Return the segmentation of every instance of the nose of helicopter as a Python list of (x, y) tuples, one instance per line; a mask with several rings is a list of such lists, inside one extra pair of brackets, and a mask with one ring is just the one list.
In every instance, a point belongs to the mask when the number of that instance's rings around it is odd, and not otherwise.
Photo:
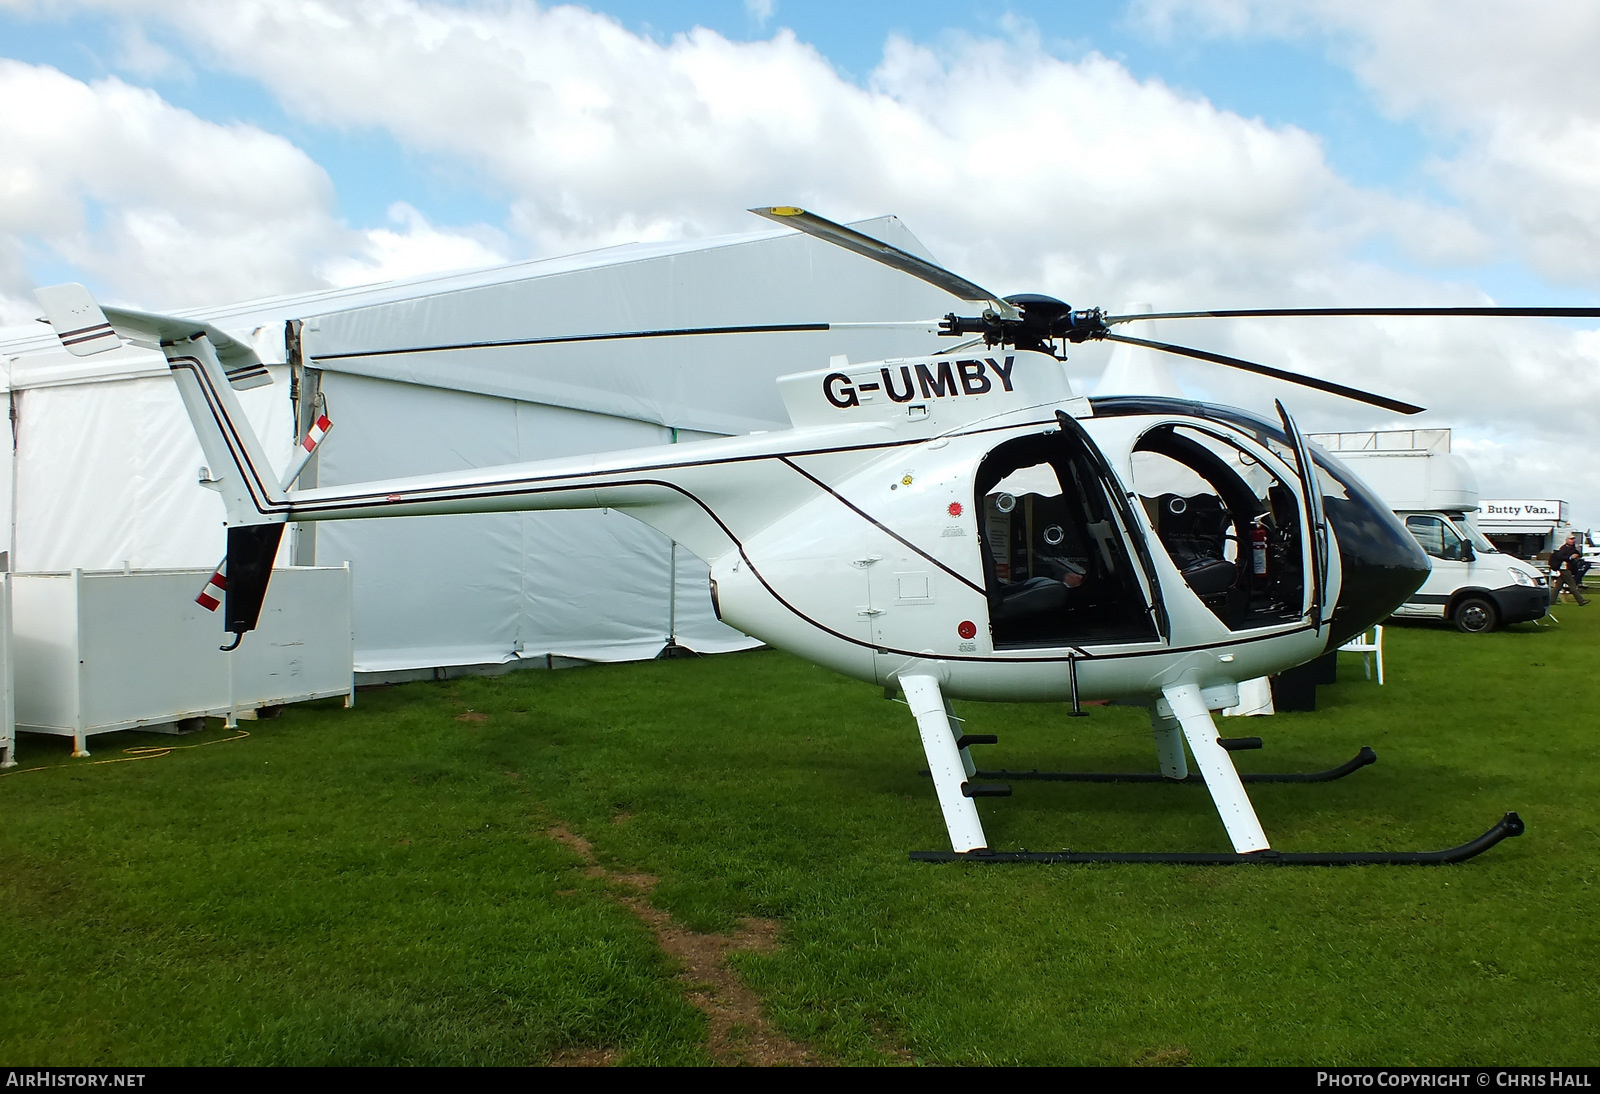
[(1325, 513), (1337, 542), (1342, 572), (1341, 591), (1335, 606), (1326, 650), (1333, 650), (1376, 623), (1382, 622), (1425, 581), (1431, 569), (1428, 557), (1390, 509), (1345, 466), (1318, 454), (1316, 465), (1338, 484), (1324, 491)]

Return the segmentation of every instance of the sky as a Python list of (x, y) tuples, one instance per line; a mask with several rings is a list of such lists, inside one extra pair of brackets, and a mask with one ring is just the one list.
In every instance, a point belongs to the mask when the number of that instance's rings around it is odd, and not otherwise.
[[(500, 0), (0, 0), (0, 325), (32, 322), (34, 287), (76, 279), (108, 302), (161, 311), (573, 252), (629, 241), (702, 237), (764, 228), (747, 207), (795, 203), (840, 221), (893, 213), (949, 268), (1001, 293), (1039, 292), (1107, 310), (1410, 305), (1600, 305), (1600, 8), (1589, 1), (1082, 0), (1078, 2), (705, 0), (556, 6)], [(1320, 319), (1161, 323), (1139, 332), (1375, 390), (1430, 408), (1411, 418), (1198, 363), (1172, 365), (1186, 393), (1263, 411), (1282, 397), (1309, 431), (1450, 426), (1486, 497), (1564, 497), (1580, 526), (1600, 526), (1600, 321)], [(1090, 387), (1107, 352), (1085, 346), (1068, 365)]]

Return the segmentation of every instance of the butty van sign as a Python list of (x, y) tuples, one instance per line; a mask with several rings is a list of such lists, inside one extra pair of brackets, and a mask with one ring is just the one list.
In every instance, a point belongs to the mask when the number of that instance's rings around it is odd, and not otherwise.
[(1499, 521), (1548, 521), (1554, 523), (1565, 522), (1567, 503), (1557, 499), (1509, 499), (1505, 500), (1485, 500), (1480, 502), (1478, 513), (1483, 518)]

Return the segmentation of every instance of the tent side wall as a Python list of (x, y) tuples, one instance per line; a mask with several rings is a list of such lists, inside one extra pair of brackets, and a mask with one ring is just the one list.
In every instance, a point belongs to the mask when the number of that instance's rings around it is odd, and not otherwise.
[[(61, 571), (131, 567), (138, 569), (214, 566), (225, 551), (226, 538), (222, 500), (196, 482), (204, 459), (180, 398), (159, 355), (148, 354), (162, 365), (157, 373), (13, 389), (16, 488), (10, 560), (12, 571)], [(292, 416), (285, 370), (275, 367), (273, 385), (242, 393), (241, 402), (277, 466), (285, 465), (292, 447)]]
[[(679, 642), (703, 653), (751, 647), (754, 641), (714, 620), (704, 565), (679, 548), (677, 596), (672, 593), (672, 544), (658, 532), (614, 511), (565, 513), (518, 513), (332, 522), (315, 526), (317, 559), (324, 564), (355, 559), (357, 671), (373, 673), (413, 668), (501, 663), (554, 655), (600, 661), (643, 659), (655, 656), (675, 633)], [(671, 443), (672, 429), (626, 419), (413, 385), (328, 373), (321, 384), (337, 426), (318, 461), (321, 482), (343, 482)]]

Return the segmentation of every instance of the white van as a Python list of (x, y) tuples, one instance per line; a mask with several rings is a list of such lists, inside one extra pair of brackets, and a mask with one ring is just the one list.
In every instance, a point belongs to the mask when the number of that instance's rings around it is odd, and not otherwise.
[(1311, 438), (1353, 469), (1400, 517), (1431, 559), (1432, 571), (1426, 582), (1393, 614), (1398, 617), (1444, 619), (1468, 633), (1483, 633), (1507, 624), (1541, 619), (1550, 607), (1547, 576), (1532, 564), (1499, 552), (1466, 516), (1479, 508), (1478, 488), (1470, 465), (1450, 451), (1450, 429), (1426, 429), (1315, 434)]
[(1502, 625), (1539, 619), (1547, 613), (1550, 593), (1546, 577), (1530, 564), (1501, 553), (1460, 513), (1431, 511), (1397, 513), (1430, 557), (1432, 568), (1428, 579), (1394, 614), (1399, 617), (1451, 620), (1464, 633), (1483, 633)]

